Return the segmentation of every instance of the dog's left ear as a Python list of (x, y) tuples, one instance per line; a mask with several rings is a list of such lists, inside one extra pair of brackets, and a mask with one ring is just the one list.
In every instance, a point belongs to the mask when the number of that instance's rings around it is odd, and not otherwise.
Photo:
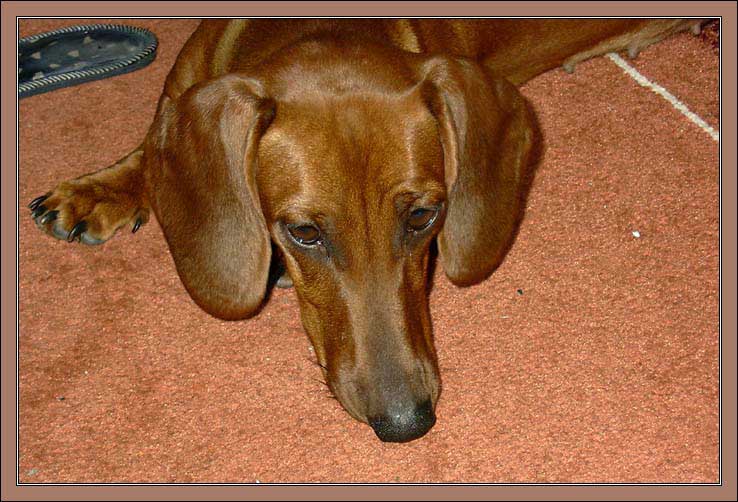
[(473, 61), (443, 57), (434, 57), (424, 61), (419, 70), (422, 96), (437, 121), (444, 154), (445, 179), (448, 192), (448, 204), (446, 220), (438, 239), (440, 257), (447, 275), (456, 285), (470, 285), (487, 278), (501, 262), (510, 245), (519, 221), (527, 167), (534, 138), (533, 120), (523, 98), (512, 84), (502, 78), (494, 77)]

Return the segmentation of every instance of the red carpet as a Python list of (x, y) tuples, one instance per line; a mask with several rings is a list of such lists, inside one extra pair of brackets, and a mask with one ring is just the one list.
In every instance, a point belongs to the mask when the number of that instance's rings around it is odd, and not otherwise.
[[(606, 57), (583, 63), (572, 76), (556, 70), (534, 79), (521, 89), (537, 110), (546, 145), (517, 241), (500, 269), (486, 282), (464, 290), (450, 285), (439, 268), (430, 300), (443, 382), (437, 426), (423, 439), (404, 445), (380, 443), (368, 426), (355, 422), (326, 391), (300, 323), (294, 291), (277, 290), (261, 313), (252, 320), (228, 323), (211, 318), (194, 305), (181, 285), (158, 224), (154, 220), (135, 235), (123, 233), (101, 247), (90, 248), (52, 240), (36, 230), (24, 205), (60, 181), (109, 165), (136, 146), (149, 127), (164, 78), (196, 20), (136, 20), (132, 24), (152, 29), (161, 40), (157, 60), (142, 71), (24, 99), (20, 103), (20, 482), (697, 482), (718, 482), (718, 143), (658, 95), (642, 87)], [(670, 92), (715, 130), (719, 127), (718, 58), (709, 39), (683, 34), (644, 51), (631, 65)], [(82, 21), (24, 20), (21, 37)]]

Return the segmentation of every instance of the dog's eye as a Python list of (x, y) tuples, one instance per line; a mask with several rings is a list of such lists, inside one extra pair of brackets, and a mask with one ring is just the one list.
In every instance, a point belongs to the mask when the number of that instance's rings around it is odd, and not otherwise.
[(408, 230), (411, 231), (420, 231), (425, 229), (432, 225), (436, 218), (438, 213), (438, 209), (424, 208), (417, 208), (411, 212), (407, 220)]
[(292, 238), (299, 244), (306, 246), (312, 246), (321, 242), (321, 234), (319, 229), (312, 225), (306, 224), (308, 225), (297, 225), (288, 227), (288, 230)]

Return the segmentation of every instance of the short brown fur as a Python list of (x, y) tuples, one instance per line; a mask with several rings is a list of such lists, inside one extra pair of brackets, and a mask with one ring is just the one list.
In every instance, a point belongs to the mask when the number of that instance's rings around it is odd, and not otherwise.
[[(205, 20), (183, 48), (166, 81), (154, 122), (141, 146), (113, 166), (62, 184), (30, 205), (39, 228), (54, 236), (99, 245), (127, 224), (138, 230), (152, 209), (163, 230), (182, 281), (195, 302), (211, 314), (226, 319), (242, 319), (257, 313), (268, 289), (270, 265), (281, 261), (287, 271), (281, 282), (294, 284), (305, 328), (332, 392), (354, 418), (369, 423), (384, 441), (408, 441), (424, 435), (434, 423), (440, 384), (427, 297), (430, 255), (435, 241), (444, 271), (456, 285), (471, 285), (487, 278), (502, 261), (519, 223), (526, 178), (536, 140), (535, 120), (515, 86), (556, 66), (572, 71), (576, 62), (610, 51), (626, 50), (633, 57), (644, 47), (682, 29), (698, 30), (700, 20), (260, 20)], [(296, 227), (321, 239), (307, 244), (294, 236)], [(428, 217), (425, 228), (411, 225)]]

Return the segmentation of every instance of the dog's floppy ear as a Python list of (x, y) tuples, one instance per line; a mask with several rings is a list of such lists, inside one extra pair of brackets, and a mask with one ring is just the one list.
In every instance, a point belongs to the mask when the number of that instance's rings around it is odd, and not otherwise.
[(439, 253), (447, 276), (457, 285), (473, 284), (487, 278), (501, 262), (510, 245), (519, 221), (526, 173), (534, 135), (532, 118), (524, 100), (515, 87), (503, 78), (494, 77), (477, 64), (464, 59), (434, 57), (425, 61), (421, 68), (423, 97), (437, 121), (443, 149), (448, 202), (446, 221), (438, 239)]
[(210, 314), (225, 319), (240, 319), (252, 315), (259, 307), (264, 298), (271, 255), (270, 239), (260, 207), (254, 181), (257, 143), (274, 116), (274, 102), (259, 95), (259, 83), (239, 76), (229, 75), (193, 87), (175, 100), (163, 97), (145, 145), (146, 173), (151, 202), (172, 253), (177, 270), (187, 290), (196, 303)]

